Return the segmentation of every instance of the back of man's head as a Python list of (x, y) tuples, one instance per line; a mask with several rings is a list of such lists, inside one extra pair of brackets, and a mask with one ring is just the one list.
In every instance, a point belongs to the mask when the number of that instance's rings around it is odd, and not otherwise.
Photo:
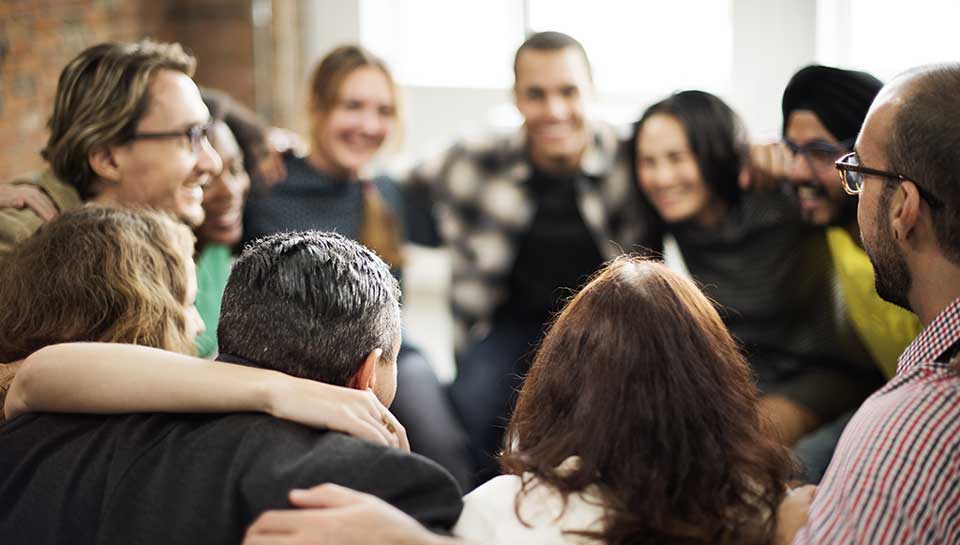
[(368, 249), (337, 234), (309, 231), (277, 234), (260, 239), (246, 248), (234, 266), (224, 293), (218, 331), (220, 353), (238, 358), (251, 364), (304, 378), (341, 386), (349, 385), (370, 353), (380, 347), (388, 363), (392, 363), (400, 340), (399, 286), (386, 264)]
[(569, 48), (573, 48), (581, 54), (590, 77), (592, 80), (592, 68), (590, 64), (585, 50), (581, 43), (574, 38), (564, 33), (553, 31), (545, 31), (533, 34), (526, 39), (521, 45), (516, 52), (514, 60), (514, 73), (516, 79), (518, 67), (520, 57), (523, 52), (529, 51), (555, 52), (564, 50)]
[(148, 87), (152, 75), (162, 69), (177, 70), (192, 77), (195, 69), (195, 59), (184, 51), (179, 44), (158, 43), (147, 40), (135, 43), (103, 43), (84, 50), (63, 69), (58, 82), (53, 113), (49, 121), (50, 136), (42, 154), (57, 177), (64, 182), (75, 186), (82, 199), (93, 198), (92, 189), (96, 175), (90, 166), (88, 157), (91, 151), (109, 145), (121, 144), (133, 137), (137, 123), (145, 114), (149, 105)]
[(930, 193), (939, 203), (931, 202), (933, 228), (940, 247), (946, 257), (954, 263), (960, 264), (960, 152), (960, 62), (919, 67), (898, 76), (890, 86), (905, 84), (887, 142), (888, 170), (905, 175)]

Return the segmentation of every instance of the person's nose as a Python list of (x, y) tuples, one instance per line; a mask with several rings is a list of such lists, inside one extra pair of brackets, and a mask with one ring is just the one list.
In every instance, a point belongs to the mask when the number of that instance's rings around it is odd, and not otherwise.
[(546, 101), (546, 112), (550, 120), (565, 120), (568, 116), (569, 112), (569, 108), (566, 101), (561, 96), (549, 96)]
[(207, 138), (204, 138), (201, 142), (201, 146), (198, 153), (197, 164), (198, 170), (213, 175), (219, 174), (223, 168), (223, 163), (221, 158)]

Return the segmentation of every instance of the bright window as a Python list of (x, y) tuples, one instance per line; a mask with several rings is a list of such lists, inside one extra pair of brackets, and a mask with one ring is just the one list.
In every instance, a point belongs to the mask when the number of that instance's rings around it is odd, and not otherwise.
[(532, 31), (557, 30), (570, 34), (582, 43), (590, 56), (598, 89), (603, 93), (659, 95), (686, 88), (699, 88), (722, 93), (729, 89), (733, 47), (730, 2), (722, 0), (673, 0), (666, 2), (607, 0), (529, 0), (529, 23)]
[(960, 59), (960, 40), (957, 33), (957, 23), (960, 19), (960, 3), (937, 0), (913, 0), (906, 2), (891, 0), (818, 0), (817, 56), (820, 62), (868, 71), (884, 81), (907, 69), (922, 64)]
[(523, 4), (514, 0), (485, 0), (481, 2), (458, 0), (360, 0), (360, 37), (363, 44), (383, 57), (391, 67), (398, 82), (403, 85), (437, 87), (504, 88), (512, 85), (512, 62), (515, 50), (523, 41)]
[(415, 86), (509, 88), (513, 83), (512, 64), (516, 48), (522, 43), (525, 31), (559, 30), (579, 39), (590, 56), (598, 89), (604, 95), (660, 96), (677, 89), (695, 87), (722, 93), (729, 89), (732, 58), (732, 30), (730, 0), (674, 0), (667, 2), (608, 0), (528, 0), (524, 2), (516, 0), (360, 0), (361, 42), (387, 59), (400, 83)]

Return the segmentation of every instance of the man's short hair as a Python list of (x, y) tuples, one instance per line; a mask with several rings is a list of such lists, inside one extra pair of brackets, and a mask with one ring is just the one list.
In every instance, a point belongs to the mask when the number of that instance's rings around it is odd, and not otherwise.
[(568, 35), (560, 32), (552, 31), (545, 31), (536, 33), (528, 37), (521, 45), (516, 52), (514, 60), (514, 74), (516, 79), (519, 60), (522, 52), (529, 50), (544, 51), (558, 51), (570, 48), (575, 48), (582, 55), (589, 76), (592, 82), (592, 68), (584, 48), (580, 42)]
[(960, 63), (949, 63), (921, 67), (908, 72), (902, 76), (914, 79), (908, 84), (902, 105), (896, 111), (886, 149), (889, 170), (903, 174), (942, 201), (942, 206), (932, 209), (932, 222), (938, 242), (946, 257), (952, 262), (960, 264), (960, 152)]
[(357, 373), (368, 354), (375, 348), (383, 348), (386, 358), (392, 355), (400, 338), (399, 285), (386, 264), (370, 250), (337, 234), (309, 231), (275, 234), (260, 239), (246, 247), (234, 266), (224, 292), (218, 329), (220, 353), (239, 358), (257, 366), (304, 378), (346, 387)]
[(159, 43), (146, 40), (134, 43), (105, 43), (93, 46), (83, 51), (64, 68), (59, 77), (53, 113), (49, 121), (50, 137), (41, 155), (48, 161), (54, 174), (63, 182), (74, 186), (84, 200), (92, 198), (96, 175), (89, 164), (88, 155), (93, 151), (104, 146), (122, 144), (132, 138), (137, 124), (145, 114), (149, 105), (148, 87), (153, 74), (162, 69), (176, 70), (193, 77), (196, 61), (177, 43)]

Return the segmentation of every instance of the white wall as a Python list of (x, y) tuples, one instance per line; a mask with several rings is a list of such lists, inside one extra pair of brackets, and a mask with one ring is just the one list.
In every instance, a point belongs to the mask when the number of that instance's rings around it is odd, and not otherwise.
[[(731, 17), (733, 26), (733, 59), (729, 90), (715, 90), (743, 115), (752, 133), (758, 137), (778, 138), (780, 128), (780, 94), (790, 75), (799, 67), (813, 61), (816, 47), (816, 0), (733, 0)], [(406, 161), (432, 154), (464, 134), (485, 130), (490, 127), (520, 123), (512, 107), (510, 89), (477, 89), (407, 86), (402, 88), (403, 109), (406, 117), (404, 143), (401, 156)], [(443, 380), (453, 377), (449, 316), (445, 304), (448, 270), (447, 257), (443, 251), (415, 249), (405, 273), (407, 336), (424, 346)], [(307, 19), (304, 23), (304, 79), (310, 68), (328, 51), (341, 43), (360, 41), (360, 0), (300, 0), (306, 9)], [(660, 87), (638, 96), (598, 96), (598, 114), (617, 122), (628, 122), (636, 118), (645, 106), (673, 89), (668, 82), (658, 82)], [(642, 70), (644, 55), (669, 55), (669, 47), (663, 51), (629, 52), (629, 65)]]

